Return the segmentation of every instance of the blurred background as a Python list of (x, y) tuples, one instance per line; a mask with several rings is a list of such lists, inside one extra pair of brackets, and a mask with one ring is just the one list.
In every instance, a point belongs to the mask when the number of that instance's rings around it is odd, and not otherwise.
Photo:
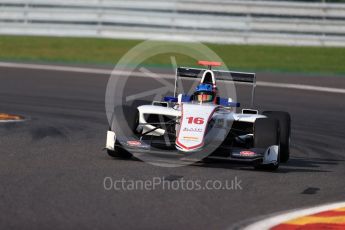
[[(154, 39), (172, 42), (186, 42), (195, 41), (205, 43), (212, 49), (232, 68), (241, 70), (264, 71), (279, 71), (336, 74), (345, 74), (345, 65), (342, 64), (345, 59), (345, 1), (339, 0), (292, 1), (230, 0), (174, 0), (168, 1), (158, 0), (0, 0), (0, 61), (19, 61), (108, 64), (112, 65), (131, 48), (143, 40)], [(158, 57), (148, 61), (148, 65), (164, 66), (170, 64), (168, 59)], [(194, 61), (184, 60), (185, 65), (195, 64)]]

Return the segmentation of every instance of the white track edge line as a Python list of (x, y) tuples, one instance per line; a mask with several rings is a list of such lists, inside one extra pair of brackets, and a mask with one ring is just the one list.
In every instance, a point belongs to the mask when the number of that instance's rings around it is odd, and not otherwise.
[(297, 210), (288, 212), (271, 217), (258, 221), (243, 228), (245, 230), (255, 230), (259, 229), (266, 230), (285, 222), (299, 217), (310, 215), (329, 210), (345, 207), (345, 202), (336, 202), (338, 203), (334, 203), (322, 205), (310, 208), (302, 209)]
[[(15, 63), (5, 62), (0, 62), (0, 67), (15, 68), (29, 69), (42, 70), (57, 71), (68, 72), (87, 73), (92, 74), (111, 75), (115, 75), (128, 74), (128, 72), (124, 71), (104, 69), (91, 68), (66, 66), (52, 65), (30, 64)], [(279, 88), (296, 89), (301, 90), (321, 92), (336, 93), (345, 94), (345, 89), (341, 88), (322, 87), (320, 86), (304, 85), (298, 84), (280, 83), (258, 81), (256, 86)], [(139, 77), (148, 77), (144, 73), (136, 72), (135, 71), (134, 76)], [(172, 78), (174, 75), (166, 74), (159, 74), (163, 78)]]

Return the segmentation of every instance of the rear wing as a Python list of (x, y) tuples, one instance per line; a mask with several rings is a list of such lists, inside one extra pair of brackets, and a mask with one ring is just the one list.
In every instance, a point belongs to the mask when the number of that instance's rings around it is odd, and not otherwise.
[[(230, 71), (212, 70), (215, 76), (216, 80), (220, 80), (238, 82), (255, 84), (256, 82), (256, 77), (255, 73), (251, 73), (241, 72)], [(205, 69), (190, 68), (180, 67), (177, 70), (176, 76), (178, 77), (187, 78), (201, 78), (205, 70)]]
[[(216, 80), (229, 81), (242, 83), (246, 84), (250, 84), (252, 85), (251, 106), (252, 107), (254, 106), (254, 102), (256, 83), (256, 74), (254, 73), (238, 72), (232, 71), (212, 70), (214, 74)], [(201, 79), (203, 75), (203, 74), (206, 70), (205, 69), (191, 68), (182, 67), (178, 67), (176, 71), (175, 82), (175, 86), (174, 95), (176, 96), (178, 84), (178, 79), (181, 78), (188, 78)]]

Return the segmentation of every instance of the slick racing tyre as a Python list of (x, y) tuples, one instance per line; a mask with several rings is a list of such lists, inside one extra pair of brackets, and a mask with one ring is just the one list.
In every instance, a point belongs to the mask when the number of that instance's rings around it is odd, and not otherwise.
[[(139, 122), (139, 112), (136, 108), (135, 110), (133, 109), (130, 111), (127, 109), (128, 110), (127, 112), (131, 115), (126, 117), (129, 119), (127, 120), (129, 128), (133, 133), (127, 134), (130, 136), (138, 134), (136, 129), (137, 129)], [(123, 148), (122, 148), (121, 144), (117, 141), (115, 143), (114, 150), (107, 150), (108, 155), (115, 158), (129, 159), (132, 158), (132, 154)], [(131, 114), (130, 114), (129, 112), (131, 112)], [(111, 130), (111, 128), (108, 129)]]
[(288, 161), (289, 160), (290, 152), (290, 144), (291, 124), (291, 119), (289, 113), (281, 111), (264, 111), (266, 112), (261, 113), (269, 118), (270, 118), (278, 120), (280, 129), (280, 162), (284, 163)]
[[(279, 124), (278, 120), (269, 118), (257, 118), (254, 124), (254, 147), (257, 148), (262, 148), (266, 149), (273, 145), (279, 145)], [(278, 154), (278, 162), (275, 166), (275, 164), (263, 165), (259, 164), (255, 165), (256, 170), (257, 169), (276, 170), (279, 166), (279, 162), (280, 154)]]

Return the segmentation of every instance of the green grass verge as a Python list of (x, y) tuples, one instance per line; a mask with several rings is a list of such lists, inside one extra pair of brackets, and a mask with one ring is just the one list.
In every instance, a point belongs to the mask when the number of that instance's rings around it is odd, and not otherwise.
[[(128, 40), (100, 39), (90, 38), (67, 38), (45, 37), (15, 36), (0, 36), (0, 60), (5, 61), (27, 61), (87, 64), (114, 64), (128, 51), (142, 41)], [(300, 47), (269, 46), (237, 45), (225, 45), (205, 44), (218, 54), (231, 69), (258, 71), (274, 71), (335, 74), (345, 74), (345, 48)], [(170, 66), (170, 59), (168, 54), (163, 56), (157, 56), (149, 60), (145, 64), (163, 67)], [(177, 55), (176, 56), (178, 63), (187, 66), (195, 66), (195, 60)]]

